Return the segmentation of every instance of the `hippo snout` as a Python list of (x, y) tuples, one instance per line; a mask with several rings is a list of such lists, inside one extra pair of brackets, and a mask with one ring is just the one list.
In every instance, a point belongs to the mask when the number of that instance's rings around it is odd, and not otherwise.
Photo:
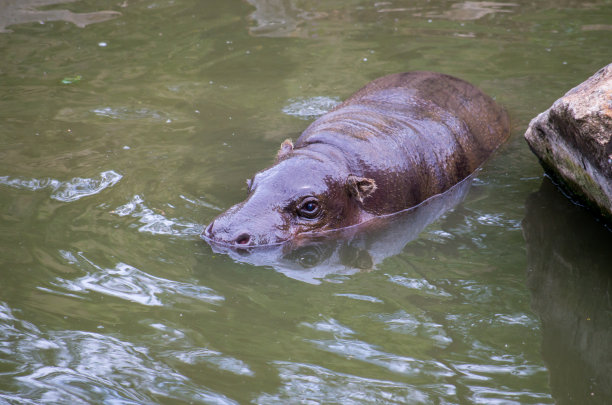
[(218, 220), (213, 220), (206, 228), (201, 235), (203, 238), (216, 243), (245, 246), (251, 245), (253, 240), (254, 239), (250, 233), (244, 230), (233, 231), (229, 229), (223, 229), (224, 227), (220, 226), (215, 222)]

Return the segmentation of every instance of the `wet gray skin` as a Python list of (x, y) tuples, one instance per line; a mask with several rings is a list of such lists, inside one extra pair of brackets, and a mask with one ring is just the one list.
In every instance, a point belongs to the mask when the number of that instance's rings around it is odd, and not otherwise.
[(357, 215), (365, 215), (359, 209), (358, 203), (349, 190), (349, 173), (347, 165), (340, 154), (333, 156), (307, 150), (295, 152), (291, 159), (283, 160), (270, 168), (256, 174), (252, 180), (247, 181), (249, 196), (245, 201), (231, 208), (207, 227), (204, 235), (221, 243), (244, 245), (260, 245), (278, 243), (288, 240), (291, 236), (340, 228), (350, 225), (350, 221)]
[(442, 193), (474, 172), (509, 135), (508, 116), (494, 101), (471, 84), (450, 76), (429, 72), (412, 72), (386, 76), (371, 82), (340, 105), (311, 124), (293, 145), (288, 139), (280, 146), (275, 165), (258, 173), (248, 182), (249, 196), (245, 201), (232, 207), (209, 224), (201, 236), (210, 243), (242, 247), (280, 243), (303, 236), (359, 224), (377, 216), (398, 212), (416, 205), (434, 195)]

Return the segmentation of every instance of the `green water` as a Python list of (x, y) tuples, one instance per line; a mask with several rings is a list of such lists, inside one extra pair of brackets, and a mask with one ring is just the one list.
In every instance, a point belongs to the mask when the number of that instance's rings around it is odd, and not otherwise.
[[(0, 403), (355, 403), (518, 403), (602, 404), (612, 402), (611, 232), (569, 202), (550, 184), (522, 138), (529, 120), (572, 87), (612, 61), (612, 1), (465, 2), (417, 1), (197, 1), (193, 0), (37, 1), (0, 1), (0, 86)], [(245, 196), (245, 179), (271, 163), (281, 141), (297, 137), (318, 114), (373, 79), (392, 72), (427, 69), (455, 75), (478, 85), (507, 108), (513, 120), (512, 138), (482, 167), (463, 201), (415, 234), (365, 240), (379, 249), (352, 244), (347, 254), (325, 256), (327, 261), (265, 262), (217, 253), (197, 237), (207, 222)]]

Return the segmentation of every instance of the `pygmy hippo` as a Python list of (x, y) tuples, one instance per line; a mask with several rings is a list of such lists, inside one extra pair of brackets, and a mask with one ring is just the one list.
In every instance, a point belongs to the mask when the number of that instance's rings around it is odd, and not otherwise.
[(248, 198), (227, 210), (208, 225), (202, 235), (209, 243), (241, 247), (281, 243), (301, 237), (356, 225), (376, 217), (397, 212), (412, 207), (437, 194), (442, 193), (474, 172), (509, 135), (509, 122), (505, 111), (488, 96), (469, 83), (447, 75), (430, 72), (411, 72), (389, 75), (372, 81), (341, 104), (312, 123), (293, 144), (289, 139), (282, 143), (274, 165), (256, 174), (251, 180), (247, 180)]

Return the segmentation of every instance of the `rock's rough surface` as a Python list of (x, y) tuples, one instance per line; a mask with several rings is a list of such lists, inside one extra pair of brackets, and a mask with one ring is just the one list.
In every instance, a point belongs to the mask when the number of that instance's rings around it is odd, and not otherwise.
[(545, 170), (579, 201), (602, 214), (608, 221), (612, 221), (612, 63), (600, 70), (587, 80), (571, 90), (558, 100), (547, 110), (532, 120), (525, 134), (526, 139), (532, 151), (536, 154)]

